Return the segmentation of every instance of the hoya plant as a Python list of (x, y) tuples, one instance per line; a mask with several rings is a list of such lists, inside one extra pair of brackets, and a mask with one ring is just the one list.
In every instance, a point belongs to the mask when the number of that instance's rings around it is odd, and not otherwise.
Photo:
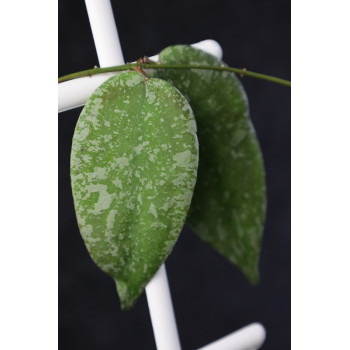
[[(263, 156), (250, 118), (247, 96), (239, 80), (224, 63), (208, 53), (186, 45), (176, 45), (164, 49), (159, 55), (159, 61), (155, 63), (145, 58), (109, 79), (94, 91), (81, 113), (74, 132), (71, 155), (71, 182), (77, 221), (87, 249), (95, 263), (115, 280), (122, 309), (130, 309), (172, 250), (186, 221), (196, 234), (240, 269), (252, 284), (259, 281), (258, 262), (266, 209), (266, 191)], [(93, 71), (60, 78), (61, 82), (75, 77), (99, 72), (97, 68)], [(287, 85), (282, 79), (270, 78)], [(120, 67), (112, 70), (124, 70)]]
[[(97, 266), (111, 278), (102, 273), (98, 274), (117, 289), (124, 322), (142, 303), (136, 304), (147, 285), (147, 295), (159, 269), (168, 258), (176, 246), (184, 227), (189, 227), (198, 239), (196, 244), (204, 247), (229, 267), (248, 286), (260, 285), (259, 262), (267, 210), (267, 192), (271, 186), (266, 183), (265, 164), (266, 149), (262, 152), (251, 118), (247, 94), (240, 81), (255, 78), (265, 80), (266, 88), (275, 87), (286, 90), (282, 85), (291, 86), (289, 81), (243, 69), (231, 68), (217, 57), (190, 45), (173, 45), (161, 50), (156, 58), (143, 57), (136, 62), (115, 66), (100, 62), (104, 68), (95, 68), (62, 76), (59, 80), (66, 87), (77, 78), (102, 82), (81, 104), (85, 105), (74, 125), (71, 147), (65, 151), (70, 154), (70, 196), (74, 202), (74, 213), (86, 250)], [(212, 266), (206, 255), (196, 255), (196, 247), (192, 247), (193, 254), (206, 271), (221, 271), (221, 267)], [(216, 303), (223, 292), (221, 287), (213, 298), (206, 300), (203, 310)], [(98, 12), (94, 1), (86, 1), (88, 10)], [(157, 345), (159, 332), (152, 318), (152, 323)], [(158, 349), (167, 349), (173, 341), (169, 340)], [(98, 54), (110, 48), (96, 46)], [(106, 295), (100, 292), (94, 299), (103, 299)], [(104, 79), (104, 73), (113, 73), (108, 80)], [(197, 296), (205, 290), (196, 286)], [(253, 346), (260, 347), (264, 337)], [(171, 346), (179, 348), (176, 339)], [(257, 97), (249, 94), (249, 100)], [(258, 116), (262, 120), (266, 120), (264, 115)]]

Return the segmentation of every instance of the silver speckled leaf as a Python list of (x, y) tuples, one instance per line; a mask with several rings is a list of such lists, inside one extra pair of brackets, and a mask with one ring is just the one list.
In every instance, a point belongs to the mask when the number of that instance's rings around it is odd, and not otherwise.
[(115, 279), (123, 310), (128, 309), (134, 304), (146, 285), (170, 253), (183, 226), (190, 204), (196, 180), (198, 161), (198, 144), (196, 134), (196, 125), (192, 111), (187, 101), (180, 92), (164, 80), (153, 78), (146, 80), (141, 74), (134, 72), (126, 72), (110, 79), (96, 90), (86, 104), (78, 120), (73, 139), (71, 158), (71, 179), (75, 208), (80, 231), (90, 255), (100, 268)]
[[(188, 99), (196, 117), (200, 150), (198, 176), (197, 182), (187, 222), (201, 238), (239, 267), (253, 284), (258, 281), (258, 262), (266, 208), (265, 179), (263, 161), (257, 138), (249, 117), (248, 103), (246, 95), (238, 79), (231, 73), (206, 70), (156, 70), (153, 75), (171, 82)], [(169, 64), (182, 64), (223, 65), (221, 61), (206, 53), (188, 46), (179, 45), (166, 48), (159, 54), (159, 62)]]

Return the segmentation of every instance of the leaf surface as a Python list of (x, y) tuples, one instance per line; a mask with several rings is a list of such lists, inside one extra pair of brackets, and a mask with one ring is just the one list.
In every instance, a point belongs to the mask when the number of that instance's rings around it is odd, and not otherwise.
[[(258, 279), (258, 262), (266, 209), (265, 176), (262, 156), (255, 132), (250, 120), (247, 97), (238, 79), (231, 73), (206, 70), (167, 70), (155, 70), (153, 75), (171, 82), (187, 98), (194, 112), (198, 128), (199, 149), (199, 159), (198, 178), (187, 222), (202, 239), (240, 268), (252, 283), (256, 283)], [(159, 56), (159, 62), (167, 64), (182, 64), (219, 65), (224, 63), (206, 52), (188, 46), (178, 45), (164, 49)]]
[(89, 253), (98, 266), (115, 279), (123, 310), (128, 309), (134, 304), (146, 285), (170, 253), (183, 226), (190, 204), (196, 179), (198, 163), (198, 146), (194, 116), (186, 99), (172, 86), (164, 80), (153, 78), (146, 80), (141, 74), (134, 72), (126, 72), (108, 80), (97, 89), (86, 104), (78, 120), (73, 139), (71, 158), (71, 178), (74, 201), (79, 228)]

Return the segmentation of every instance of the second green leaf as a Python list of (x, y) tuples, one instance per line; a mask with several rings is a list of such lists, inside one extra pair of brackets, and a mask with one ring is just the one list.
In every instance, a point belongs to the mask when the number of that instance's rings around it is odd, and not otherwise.
[[(248, 101), (244, 90), (238, 79), (232, 73), (197, 69), (185, 70), (166, 69), (154, 71), (154, 75), (170, 82), (187, 98), (194, 112), (198, 128), (199, 150), (199, 160), (198, 177), (187, 221), (199, 236), (232, 262), (242, 271), (253, 284), (259, 279), (258, 268), (261, 241), (265, 218), (266, 203), (265, 175), (262, 155), (254, 129), (249, 117)], [(211, 55), (189, 46), (178, 45), (164, 49), (159, 56), (159, 62), (166, 64), (178, 64), (223, 65), (224, 63)]]

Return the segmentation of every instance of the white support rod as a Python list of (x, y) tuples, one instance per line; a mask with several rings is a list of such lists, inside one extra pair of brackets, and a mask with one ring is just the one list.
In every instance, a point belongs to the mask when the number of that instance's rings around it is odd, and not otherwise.
[[(85, 0), (88, 15), (91, 29), (93, 36), (100, 67), (105, 67), (125, 64), (122, 52), (118, 33), (114, 18), (110, 0)], [(69, 81), (58, 85), (58, 112), (62, 112), (74, 108), (83, 106), (94, 90), (110, 77), (114, 75), (113, 73), (106, 73), (106, 74), (89, 77), (80, 78), (76, 80)]]
[(114, 18), (110, 0), (85, 0), (87, 10), (91, 28), (97, 53), (100, 67), (105, 67), (125, 64), (122, 52), (119, 38)]
[[(146, 289), (147, 299), (148, 297), (153, 330), (157, 345), (157, 350), (181, 350), (176, 324), (165, 267), (163, 264), (160, 269), (152, 279)], [(101, 66), (111, 66), (124, 64), (124, 61), (119, 41), (117, 29), (114, 20), (112, 9), (109, 0), (85, 0), (91, 27), (93, 32), (94, 40), (99, 60)]]
[(58, 84), (58, 113), (62, 112), (78, 107), (83, 106), (94, 91), (96, 89), (104, 82), (108, 79), (115, 74), (111, 73), (101, 74), (95, 75), (91, 77), (85, 77), (72, 80), (62, 83)]
[(173, 309), (170, 291), (166, 271), (164, 263), (146, 287), (146, 292), (149, 309), (153, 328), (156, 345), (158, 350), (181, 350), (180, 340), (178, 335), (176, 321)]
[(197, 350), (255, 350), (260, 349), (264, 342), (266, 337), (266, 332), (264, 327), (259, 323), (253, 323), (244, 327), (239, 330), (232, 333), (199, 349)]
[[(78, 107), (83, 106), (94, 90), (110, 77), (117, 73), (106, 73), (104, 74), (100, 74), (89, 77), (80, 78), (58, 84), (58, 112), (62, 112), (68, 110)], [(194, 44), (192, 46), (207, 52), (215, 56), (220, 59), (222, 58), (222, 50), (220, 45), (215, 40), (205, 40)], [(158, 61), (158, 54), (149, 58), (155, 61)], [(120, 60), (118, 64), (110, 64), (109, 66), (125, 64)], [(97, 1), (88, 0), (87, 3), (95, 2)], [(106, 57), (104, 61), (108, 61)], [(95, 36), (97, 36), (96, 31), (95, 32)]]

